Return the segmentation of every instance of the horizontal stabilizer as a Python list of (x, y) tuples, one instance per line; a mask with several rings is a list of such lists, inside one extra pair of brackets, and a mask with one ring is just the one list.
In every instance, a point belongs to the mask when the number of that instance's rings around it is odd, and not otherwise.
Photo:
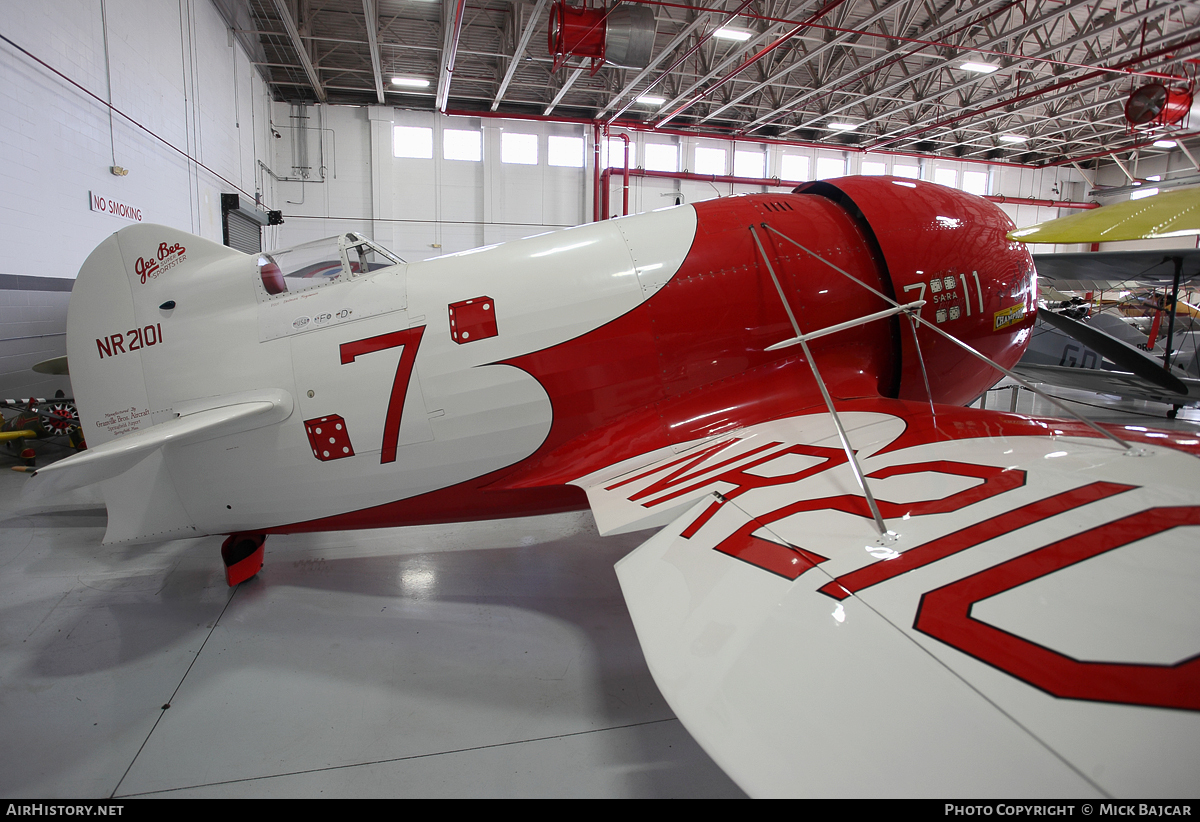
[(131, 433), (49, 465), (35, 472), (24, 493), (27, 498), (68, 490), (115, 477), (129, 470), (155, 451), (170, 446), (178, 446), (242, 432), (283, 420), (291, 413), (293, 401), (289, 393), (276, 389), (203, 399), (180, 407), (180, 417)]

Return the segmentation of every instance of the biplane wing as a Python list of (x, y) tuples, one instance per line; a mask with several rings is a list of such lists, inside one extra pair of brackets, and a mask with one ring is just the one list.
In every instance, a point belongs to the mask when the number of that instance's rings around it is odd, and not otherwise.
[(1080, 252), (1032, 255), (1040, 284), (1050, 286), (1059, 291), (1094, 292), (1142, 287), (1151, 288), (1172, 288), (1176, 261), (1181, 265), (1181, 284), (1193, 283), (1200, 275), (1200, 249), (1152, 250)]
[(1188, 188), (1160, 193), (1150, 197), (1122, 202), (1089, 210), (1009, 232), (1010, 239), (1028, 243), (1047, 243), (1066, 244), (1173, 238), (1200, 234), (1200, 188)]

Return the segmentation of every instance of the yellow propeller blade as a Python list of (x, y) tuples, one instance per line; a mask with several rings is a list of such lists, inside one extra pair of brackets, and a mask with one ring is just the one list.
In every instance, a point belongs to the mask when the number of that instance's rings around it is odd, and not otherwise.
[(1086, 211), (1010, 232), (1009, 239), (1030, 243), (1086, 243), (1171, 237), (1200, 234), (1200, 187), (1166, 192), (1146, 198), (1124, 202)]

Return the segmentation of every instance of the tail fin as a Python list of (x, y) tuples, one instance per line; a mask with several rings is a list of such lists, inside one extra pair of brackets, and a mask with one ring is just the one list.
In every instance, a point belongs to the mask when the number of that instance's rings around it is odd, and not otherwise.
[(92, 447), (159, 421), (152, 414), (166, 409), (155, 407), (146, 384), (144, 358), (157, 346), (169, 343), (178, 333), (179, 316), (170, 305), (188, 289), (189, 282), (214, 262), (241, 259), (253, 265), (252, 258), (237, 251), (162, 225), (135, 225), (115, 233), (94, 250), (82, 266), (72, 291), (67, 321), (67, 344), (72, 383), (87, 441)]
[[(197, 330), (210, 325), (229, 300), (251, 297), (256, 258), (169, 227), (144, 224), (124, 228), (101, 243), (85, 261), (73, 288), (68, 311), (67, 346), (73, 388), (86, 441), (93, 448), (176, 418), (180, 401), (215, 393), (205, 375), (193, 373), (196, 361), (178, 355), (205, 347), (197, 342)], [(105, 541), (195, 532), (167, 472), (160, 451), (105, 482), (104, 491), (111, 522), (123, 522), (120, 535), (110, 531)], [(244, 279), (243, 289), (234, 287)]]

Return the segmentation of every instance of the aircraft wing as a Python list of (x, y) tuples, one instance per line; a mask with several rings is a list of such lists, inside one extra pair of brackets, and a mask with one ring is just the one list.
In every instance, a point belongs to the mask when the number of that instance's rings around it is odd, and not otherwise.
[(1200, 234), (1200, 188), (1190, 188), (1164, 192), (1137, 200), (1130, 200), (1074, 214), (1029, 227), (1010, 231), (1009, 238), (1027, 243), (1081, 243), (1181, 237)]
[(1182, 263), (1180, 283), (1185, 284), (1193, 282), (1200, 276), (1200, 249), (1176, 249), (1178, 250), (1089, 252), (1033, 255), (1039, 281), (1060, 291), (1096, 291), (1144, 287), (1172, 288), (1176, 258)]
[(1175, 375), (1189, 389), (1186, 395), (1169, 392), (1148, 383), (1131, 372), (1116, 370), (1081, 368), (1021, 362), (1013, 369), (1031, 381), (1051, 384), (1093, 392), (1149, 401), (1180, 405), (1200, 402), (1200, 380), (1190, 377)]
[(657, 510), (684, 509), (662, 530), (616, 566), (650, 669), (673, 710), (719, 765), (753, 796), (1194, 796), (1194, 763), (1200, 755), (1200, 618), (1193, 595), (1200, 578), (1193, 527), (1200, 524), (1200, 465), (1195, 438), (1149, 432), (1133, 454), (1075, 424), (963, 409), (872, 399), (842, 404), (839, 411), (893, 539), (880, 539), (827, 413), (790, 417), (610, 467), (575, 482), (586, 489), (602, 528), (613, 530)]

